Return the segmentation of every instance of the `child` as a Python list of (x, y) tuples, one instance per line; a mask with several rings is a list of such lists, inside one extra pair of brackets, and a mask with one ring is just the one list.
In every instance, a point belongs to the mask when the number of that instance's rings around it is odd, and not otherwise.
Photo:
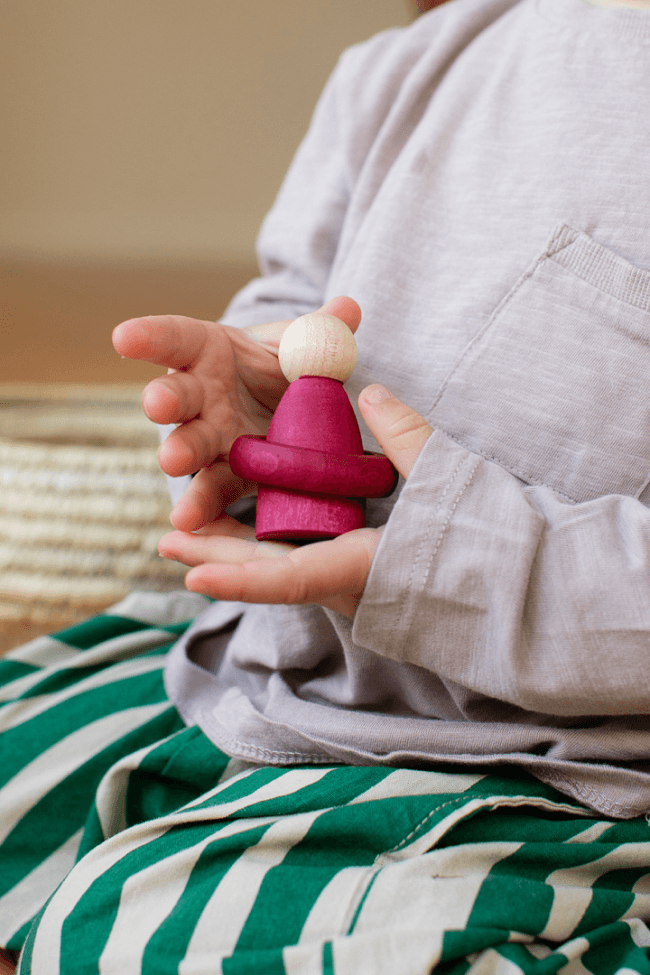
[[(169, 652), (165, 680), (171, 708), (159, 688), (131, 702), (129, 729), (149, 729), (110, 760), (76, 847), (78, 859), (57, 890), (29, 935), (21, 970), (50, 973), (53, 956), (72, 971), (179, 971), (430, 972), (440, 963), (452, 970), (530, 971), (580, 960), (589, 971), (648, 971), (649, 919), (650, 704), (645, 665), (650, 638), (650, 458), (646, 398), (650, 312), (650, 119), (639, 109), (650, 80), (650, 4), (573, 0), (454, 0), (404, 30), (388, 31), (342, 56), (259, 239), (262, 276), (239, 293), (219, 325), (173, 317), (132, 320), (115, 330), (116, 350), (175, 370), (146, 388), (143, 403), (152, 421), (180, 425), (160, 448), (161, 467), (172, 477), (196, 475), (172, 514), (176, 531), (161, 542), (161, 553), (192, 565), (187, 588), (215, 599)], [(301, 548), (256, 546), (252, 529), (223, 512), (255, 487), (235, 478), (226, 462), (231, 443), (240, 433), (263, 432), (285, 387), (275, 353), (287, 321), (319, 307), (344, 319), (356, 334), (360, 360), (347, 388), (369, 430), (365, 448), (385, 450), (405, 479), (394, 497), (367, 502), (367, 530)], [(10, 888), (9, 948), (20, 945), (19, 904), (39, 902), (28, 876)], [(130, 667), (152, 667), (151, 656), (135, 656), (133, 635), (118, 644)], [(105, 719), (112, 749), (126, 732), (114, 712)], [(90, 650), (96, 667), (112, 653), (105, 639)], [(139, 619), (154, 623), (153, 602)]]

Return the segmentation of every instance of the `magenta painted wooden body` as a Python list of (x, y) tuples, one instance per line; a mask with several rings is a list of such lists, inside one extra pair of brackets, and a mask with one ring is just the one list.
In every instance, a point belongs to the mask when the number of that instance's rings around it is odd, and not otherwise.
[(397, 482), (396, 471), (388, 459), (380, 454), (364, 454), (358, 423), (342, 383), (337, 380), (315, 376), (303, 376), (290, 384), (275, 412), (266, 437), (241, 436), (232, 444), (229, 463), (236, 474), (259, 484), (257, 503), (256, 536), (259, 540), (303, 540), (334, 537), (365, 525), (364, 505), (355, 498), (384, 496), (391, 493)]

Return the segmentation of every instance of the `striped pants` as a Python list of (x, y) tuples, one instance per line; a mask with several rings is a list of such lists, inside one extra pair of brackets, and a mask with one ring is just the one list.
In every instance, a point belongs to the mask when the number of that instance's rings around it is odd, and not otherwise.
[(170, 596), (134, 596), (113, 611), (52, 637), (35, 640), (0, 660), (0, 945), (19, 952), (21, 975), (216, 975), (461, 975), (650, 974), (650, 827), (644, 818), (624, 821), (604, 820), (522, 773), (486, 774), (329, 765), (279, 768), (249, 766), (227, 758), (195, 727), (186, 727), (165, 696), (162, 679), (166, 651), (185, 625), (168, 612)]

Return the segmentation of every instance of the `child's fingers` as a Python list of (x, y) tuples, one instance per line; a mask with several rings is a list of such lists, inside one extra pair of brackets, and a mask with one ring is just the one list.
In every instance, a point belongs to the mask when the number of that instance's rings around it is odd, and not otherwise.
[(145, 388), (142, 395), (143, 409), (148, 418), (156, 423), (167, 424), (188, 422), (196, 417), (204, 407), (204, 387), (201, 381), (191, 373), (183, 372), (174, 372), (151, 381)]
[[(276, 354), (285, 329), (290, 325), (292, 320), (279, 321), (248, 326), (243, 330), (246, 334), (250, 338), (257, 344)], [(361, 308), (355, 300), (347, 296), (338, 296), (325, 303), (318, 311), (320, 313), (333, 315), (346, 323), (353, 333), (357, 330), (361, 320)]]
[(163, 557), (173, 559), (189, 566), (196, 566), (215, 561), (225, 565), (236, 565), (267, 558), (278, 559), (293, 550), (295, 546), (285, 543), (275, 543), (257, 542), (253, 528), (242, 524), (229, 516), (223, 515), (213, 523), (207, 526), (199, 532), (190, 533), (182, 531), (171, 532), (159, 540), (158, 551)]
[(224, 462), (217, 462), (201, 470), (197, 473), (188, 489), (171, 512), (171, 522), (179, 531), (192, 532), (209, 525), (222, 515), (224, 509), (243, 496), (256, 493), (257, 486), (254, 482), (242, 480), (234, 475), (228, 463)]
[(209, 420), (200, 417), (176, 428), (163, 442), (158, 451), (158, 461), (162, 470), (172, 477), (182, 476), (192, 474), (214, 463), (216, 458), (226, 454), (233, 439), (233, 431), (229, 429), (230, 425), (220, 424), (218, 416), (211, 416)]
[(117, 352), (124, 357), (146, 361), (176, 369), (183, 369), (192, 365), (199, 357), (206, 343), (210, 329), (214, 328), (214, 324), (182, 316), (168, 315), (137, 318), (125, 321), (116, 327), (113, 332), (113, 344)]
[(159, 550), (162, 554), (194, 567), (186, 578), (187, 588), (215, 598), (253, 603), (296, 604), (320, 603), (345, 594), (360, 594), (364, 589), (373, 555), (380, 538), (379, 532), (369, 529), (361, 529), (334, 539), (297, 548), (281, 543), (258, 543), (253, 540), (205, 533), (193, 534), (172, 533), (161, 539)]

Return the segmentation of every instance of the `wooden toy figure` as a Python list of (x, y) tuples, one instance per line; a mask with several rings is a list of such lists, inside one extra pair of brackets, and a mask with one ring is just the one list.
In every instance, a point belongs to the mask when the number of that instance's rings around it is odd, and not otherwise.
[(229, 459), (232, 470), (240, 477), (258, 482), (256, 536), (258, 540), (302, 541), (332, 538), (351, 530), (366, 526), (363, 498), (388, 496), (395, 489), (398, 476), (391, 462), (382, 454), (364, 451), (358, 423), (343, 384), (351, 375), (356, 363), (356, 344), (353, 334), (345, 323), (330, 315), (314, 313), (300, 317), (287, 327), (279, 347), (279, 365), (290, 384), (276, 409), (266, 437), (247, 435), (237, 438), (231, 448)]

